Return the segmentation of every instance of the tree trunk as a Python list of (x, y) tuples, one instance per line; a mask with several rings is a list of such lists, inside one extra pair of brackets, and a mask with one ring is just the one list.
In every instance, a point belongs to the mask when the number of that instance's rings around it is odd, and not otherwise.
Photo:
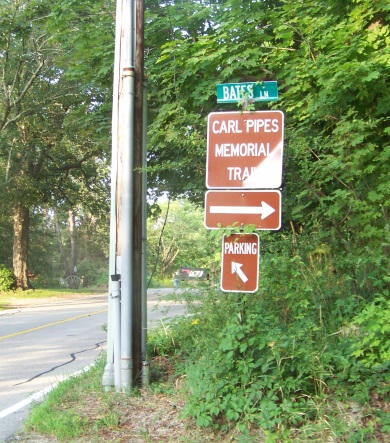
[(13, 231), (14, 235), (13, 244), (13, 271), (15, 279), (16, 287), (24, 290), (28, 289), (29, 285), (27, 271), (27, 264), (29, 240), (29, 231), (30, 221), (29, 210), (23, 203), (19, 202), (14, 208)]
[(69, 223), (70, 241), (70, 245), (71, 249), (70, 254), (70, 264), (69, 266), (71, 275), (72, 274), (77, 274), (77, 235), (76, 230), (75, 215), (73, 211), (74, 210), (69, 210), (68, 215), (69, 213)]
[(59, 221), (58, 213), (55, 209), (54, 213), (55, 215), (55, 220), (57, 235), (59, 249), (62, 263), (64, 272), (64, 277), (67, 277), (69, 274), (69, 270), (66, 252), (65, 251), (62, 239), (60, 226)]

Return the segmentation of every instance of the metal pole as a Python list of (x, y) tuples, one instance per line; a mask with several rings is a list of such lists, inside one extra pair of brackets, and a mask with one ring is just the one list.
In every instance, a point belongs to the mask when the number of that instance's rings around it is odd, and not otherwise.
[(143, 0), (137, 0), (134, 2), (136, 9), (136, 33), (135, 56), (135, 91), (134, 114), (134, 194), (133, 202), (134, 214), (133, 224), (134, 234), (134, 249), (133, 271), (134, 275), (133, 288), (133, 342), (134, 374), (134, 383), (138, 384), (141, 380), (143, 370), (142, 339), (142, 312), (143, 298), (142, 294), (143, 262), (142, 245), (143, 229), (142, 225), (143, 197), (143, 122), (144, 113), (143, 110), (144, 102), (143, 98), (144, 82), (144, 44), (143, 39), (144, 9)]
[(118, 393), (121, 388), (121, 367), (120, 363), (121, 347), (120, 341), (121, 321), (120, 294), (120, 274), (116, 274), (111, 276), (112, 286), (112, 291), (110, 295), (112, 307), (112, 318), (113, 324), (112, 326), (115, 338), (114, 343), (114, 378), (115, 388)]
[(147, 205), (146, 201), (147, 193), (147, 173), (146, 169), (147, 161), (147, 82), (146, 78), (144, 82), (143, 103), (143, 118), (142, 151), (142, 341), (141, 350), (143, 362), (142, 371), (142, 387), (147, 387), (150, 383), (150, 366), (147, 357), (147, 223)]
[(132, 56), (133, 66), (137, 65), (136, 64), (136, 57), (137, 31), (137, 19), (138, 21), (137, 14), (137, 1), (139, 0), (129, 0), (132, 1), (132, 8), (133, 13), (131, 22), (133, 35), (132, 38)]
[(119, 141), (121, 148), (122, 171), (121, 178), (122, 186), (121, 219), (121, 268), (120, 272), (121, 276), (121, 381), (122, 391), (127, 391), (133, 387), (133, 333), (132, 329), (133, 315), (133, 206), (133, 178), (134, 164), (133, 153), (134, 115), (134, 86), (135, 76), (133, 64), (133, 40), (132, 23), (134, 15), (133, 6), (131, 0), (125, 0), (123, 10), (122, 33), (123, 43), (121, 64), (122, 89), (120, 93), (120, 115), (122, 119), (121, 130)]
[[(116, 22), (113, 84), (112, 132), (111, 172), (111, 196), (109, 250), (109, 275), (111, 276), (117, 273), (116, 259), (117, 249), (117, 186), (118, 156), (118, 106), (119, 98), (120, 66), (121, 38), (121, 25), (122, 1), (117, 0), (116, 9)], [(113, 286), (113, 282), (110, 277), (108, 284), (109, 288), (107, 326), (107, 359), (102, 381), (103, 385), (107, 389), (114, 385), (114, 342), (119, 342), (121, 335), (115, 336), (113, 332), (113, 300), (112, 296)], [(118, 298), (120, 302), (120, 291)]]
[(132, 104), (134, 100), (134, 68), (125, 66), (122, 72), (123, 80), (123, 113), (124, 123), (122, 137), (123, 142), (122, 161), (122, 215), (121, 238), (121, 276), (122, 280), (121, 291), (121, 378), (122, 390), (125, 391), (132, 387), (133, 375), (133, 355), (132, 336), (133, 274), (132, 264), (133, 260), (133, 208), (132, 204), (133, 188), (133, 160), (132, 156), (133, 134), (133, 108)]

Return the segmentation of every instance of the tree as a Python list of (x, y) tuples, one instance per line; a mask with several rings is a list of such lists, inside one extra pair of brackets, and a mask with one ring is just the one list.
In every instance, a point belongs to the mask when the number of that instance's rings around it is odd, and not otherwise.
[[(387, 261), (388, 235), (387, 229), (389, 193), (382, 184), (389, 180), (388, 170), (384, 167), (389, 148), (387, 137), (386, 121), (389, 109), (388, 89), (389, 65), (386, 61), (389, 51), (386, 41), (388, 37), (388, 18), (384, 2), (362, 2), (351, 4), (334, 1), (320, 11), (327, 12), (316, 16), (315, 25), (307, 20), (307, 10), (298, 5), (287, 5), (283, 8), (281, 24), (275, 30), (275, 36), (294, 51), (287, 51), (278, 59), (272, 54), (272, 62), (284, 80), (284, 92), (281, 103), (288, 113), (288, 132), (286, 184), (294, 193), (287, 202), (288, 215), (297, 226), (297, 230), (312, 231), (320, 230), (325, 241), (331, 242), (333, 253), (339, 257), (335, 272), (351, 274), (351, 291), (366, 298), (371, 298), (384, 287), (382, 277)], [(295, 76), (288, 72), (287, 63), (296, 67)], [(312, 15), (320, 10), (313, 4)], [(298, 192), (297, 181), (302, 187)], [(339, 258), (348, 257), (345, 261)]]
[[(30, 115), (36, 113), (39, 107), (47, 103), (44, 95), (34, 95), (34, 86), (40, 79), (45, 78), (42, 83), (43, 88), (50, 76), (50, 69), (45, 68), (45, 64), (50, 65), (50, 60), (52, 53), (48, 39), (42, 25), (42, 16), (48, 12), (47, 8), (40, 2), (14, 2), (5, 2), (1, 8), (2, 27), (1, 52), (2, 91), (0, 107), (0, 131), (2, 156), (7, 158), (5, 173), (5, 188), (11, 188), (12, 192), (8, 196), (14, 203), (13, 217), (14, 233), (13, 259), (14, 267), (14, 273), (17, 286), (24, 288), (28, 287), (27, 272), (27, 261), (29, 218), (28, 203), (17, 191), (19, 185), (24, 181), (28, 170), (33, 176), (40, 167), (45, 152), (41, 152), (36, 163), (22, 148), (31, 142), (29, 131), (25, 124), (26, 118)], [(33, 30), (31, 25), (34, 20), (36, 24)]]
[[(361, 295), (374, 294), (378, 286), (384, 288), (382, 275), (387, 263), (389, 193), (385, 184), (389, 179), (387, 167), (388, 143), (387, 115), (389, 110), (388, 87), (389, 72), (388, 57), (388, 11), (385, 2), (310, 2), (289, 4), (285, 2), (242, 2), (230, 0), (223, 2), (178, 2), (168, 4), (157, 13), (154, 6), (151, 10), (151, 45), (147, 60), (154, 115), (150, 127), (150, 177), (165, 191), (189, 196), (196, 201), (203, 200), (206, 135), (205, 121), (208, 111), (234, 109), (232, 105), (216, 105), (215, 83), (262, 80), (278, 80), (280, 99), (277, 103), (255, 106), (283, 109), (286, 115), (286, 135), (283, 204), (284, 231), (292, 229), (305, 235), (319, 234), (323, 242), (332, 243), (332, 254), (349, 258), (335, 263), (338, 273), (351, 273), (351, 290)], [(181, 14), (189, 8), (196, 9), (187, 21)], [(375, 264), (378, 259), (381, 263), (380, 270)]]
[(203, 224), (203, 214), (201, 210), (185, 199), (161, 203), (161, 214), (157, 217), (149, 217), (148, 222), (148, 269), (149, 275), (156, 274), (164, 278), (171, 277), (173, 273), (181, 267), (209, 267), (212, 257), (208, 236)]
[[(1, 154), (6, 160), (3, 164), (7, 197), (14, 205), (14, 251), (13, 266), (17, 286), (23, 288), (28, 287), (27, 270), (29, 216), (30, 208), (35, 205), (50, 204), (54, 206), (66, 204), (70, 210), (78, 203), (83, 194), (103, 192), (106, 197), (106, 179), (97, 175), (103, 170), (101, 163), (107, 160), (107, 144), (103, 134), (109, 128), (109, 113), (103, 105), (108, 90), (97, 82), (91, 85), (72, 75), (68, 65), (74, 54), (73, 43), (69, 36), (62, 41), (55, 21), (50, 2), (32, 0), (27, 2), (8, 2), (2, 6), (3, 29), (2, 78), (3, 92), (0, 105), (0, 120)], [(98, 196), (96, 202), (103, 200)], [(101, 160), (95, 161), (98, 156)]]
[[(213, 69), (205, 49), (201, 56), (196, 57), (191, 48), (198, 45), (208, 35), (214, 33), (213, 26), (207, 26), (213, 22), (216, 6), (211, 2), (177, 1), (179, 2), (152, 2), (147, 9), (146, 42), (146, 66), (148, 74), (149, 96), (149, 118), (148, 172), (149, 188), (152, 194), (160, 195), (167, 191), (172, 196), (189, 196), (199, 202), (203, 200), (204, 174), (204, 136), (206, 129), (205, 117), (208, 110), (212, 109), (212, 93), (214, 85), (210, 73)], [(210, 56), (214, 61), (218, 56), (219, 52)]]

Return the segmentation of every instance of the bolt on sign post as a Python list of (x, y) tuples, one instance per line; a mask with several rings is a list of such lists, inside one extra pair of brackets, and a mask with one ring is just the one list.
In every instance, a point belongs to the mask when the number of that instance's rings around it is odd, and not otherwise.
[(280, 111), (256, 111), (254, 112), (222, 112), (212, 113), (208, 116), (207, 139), (206, 184), (208, 189), (271, 189), (280, 188), (282, 183), (283, 148), (284, 128), (284, 114)]
[(222, 259), (221, 282), (221, 289), (226, 292), (254, 292), (258, 290), (259, 272), (259, 250), (260, 242), (258, 234), (254, 233), (252, 234), (232, 234), (228, 236), (224, 236), (222, 242)]

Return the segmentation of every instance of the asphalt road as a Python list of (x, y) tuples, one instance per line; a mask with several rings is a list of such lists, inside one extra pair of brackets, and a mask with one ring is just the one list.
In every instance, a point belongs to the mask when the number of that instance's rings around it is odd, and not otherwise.
[[(0, 442), (5, 442), (21, 428), (27, 416), (31, 402), (41, 400), (45, 392), (58, 382), (84, 369), (93, 363), (106, 345), (106, 333), (103, 326), (107, 323), (107, 295), (93, 295), (62, 299), (51, 299), (0, 311)], [(183, 314), (185, 309), (182, 303), (164, 301), (164, 296), (175, 290), (158, 289), (148, 291), (148, 328), (154, 327), (163, 319)]]

